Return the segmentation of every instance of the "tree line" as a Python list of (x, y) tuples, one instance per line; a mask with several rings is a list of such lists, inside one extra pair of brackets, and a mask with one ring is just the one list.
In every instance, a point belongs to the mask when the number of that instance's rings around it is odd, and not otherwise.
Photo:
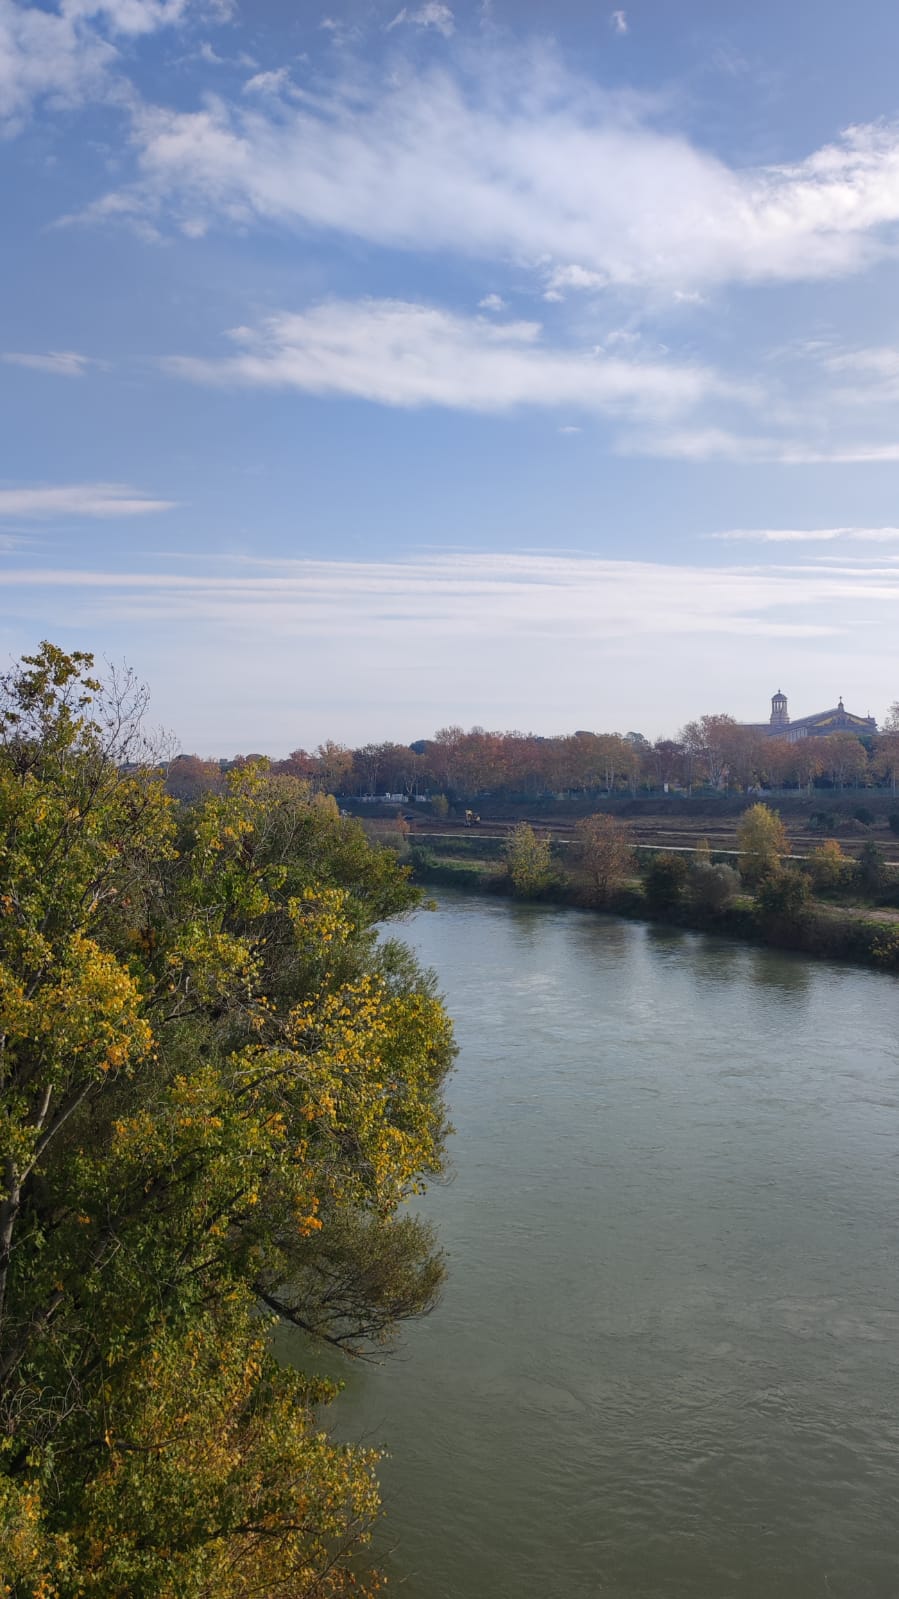
[[(321, 792), (350, 797), (396, 794), (410, 801), (425, 794), (474, 799), (488, 794), (506, 798), (534, 799), (547, 794), (570, 796), (710, 788), (716, 791), (789, 788), (809, 792), (819, 780), (839, 789), (882, 784), (895, 794), (899, 785), (899, 700), (892, 705), (881, 733), (860, 738), (847, 732), (790, 743), (786, 738), (770, 737), (723, 714), (704, 715), (686, 725), (676, 738), (660, 738), (652, 743), (639, 734), (579, 732), (556, 736), (447, 727), (408, 746), (386, 741), (353, 748), (328, 740), (311, 752), (301, 748), (270, 764), (272, 772), (299, 778)], [(169, 764), (169, 790), (185, 798), (221, 785), (223, 767), (265, 759), (239, 756), (230, 764), (183, 754)]]

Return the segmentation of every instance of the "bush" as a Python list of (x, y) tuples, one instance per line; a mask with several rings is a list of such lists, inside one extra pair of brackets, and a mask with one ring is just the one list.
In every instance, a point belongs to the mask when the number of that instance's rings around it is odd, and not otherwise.
[(890, 829), (894, 834), (899, 835), (899, 812), (894, 812), (889, 815), (888, 820), (888, 824)]
[(885, 858), (882, 850), (872, 840), (863, 846), (855, 866), (855, 879), (860, 889), (868, 895), (876, 895), (882, 892), (887, 885), (888, 875)]
[(659, 910), (671, 909), (682, 901), (688, 880), (688, 866), (683, 856), (668, 852), (653, 855), (644, 875), (644, 887), (646, 902), (651, 908)]
[(441, 793), (432, 797), (431, 802), (431, 813), (437, 820), (445, 820), (449, 813), (449, 804), (445, 795)]
[(773, 924), (796, 925), (803, 919), (810, 897), (810, 885), (807, 876), (795, 870), (786, 870), (771, 874), (760, 884), (756, 896), (756, 907), (761, 920)]
[(814, 833), (829, 833), (833, 831), (835, 826), (835, 819), (833, 813), (825, 812), (814, 812), (809, 818), (807, 825), (807, 830)]
[(864, 805), (860, 805), (854, 809), (852, 814), (855, 820), (867, 826), (871, 826), (875, 824), (876, 820), (876, 814), (868, 807)]
[(717, 865), (701, 861), (693, 866), (689, 875), (690, 898), (697, 909), (713, 913), (720, 912), (733, 902), (739, 890), (739, 876), (734, 869), (724, 864)]
[(851, 863), (844, 854), (840, 845), (835, 839), (825, 841), (809, 856), (808, 871), (816, 890), (821, 891), (831, 890), (847, 883), (851, 870)]

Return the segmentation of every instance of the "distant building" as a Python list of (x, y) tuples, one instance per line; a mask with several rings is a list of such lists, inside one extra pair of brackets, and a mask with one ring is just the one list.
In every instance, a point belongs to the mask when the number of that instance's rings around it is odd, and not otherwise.
[(780, 689), (772, 696), (770, 717), (767, 723), (748, 725), (765, 736), (783, 738), (792, 743), (811, 737), (820, 738), (847, 731), (861, 737), (876, 734), (877, 730), (876, 720), (868, 715), (863, 717), (846, 711), (841, 697), (836, 708), (823, 711), (791, 721), (789, 714), (787, 696)]

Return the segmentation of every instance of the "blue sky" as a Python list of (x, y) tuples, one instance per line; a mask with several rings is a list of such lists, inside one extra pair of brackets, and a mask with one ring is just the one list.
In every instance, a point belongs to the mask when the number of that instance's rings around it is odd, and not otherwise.
[(879, 716), (899, 694), (899, 88), (899, 10), (896, 5), (643, 0), (620, 10), (577, 0), (332, 0), (328, 8), (302, 0), (0, 0), (0, 656), (15, 657), (44, 637), (131, 664), (152, 686), (154, 715), (185, 749), (211, 754), (426, 736), (447, 722), (551, 731), (636, 728), (653, 737), (706, 710), (759, 719), (779, 686), (798, 715), (836, 702)]

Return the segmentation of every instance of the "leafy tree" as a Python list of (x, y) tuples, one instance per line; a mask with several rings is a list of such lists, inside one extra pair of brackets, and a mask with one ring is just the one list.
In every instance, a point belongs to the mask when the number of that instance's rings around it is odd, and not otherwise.
[(530, 825), (524, 822), (517, 825), (510, 834), (505, 847), (506, 868), (516, 894), (526, 897), (532, 897), (546, 888), (552, 878), (552, 842), (548, 835), (538, 836)]
[(811, 853), (809, 860), (809, 871), (815, 888), (819, 890), (831, 890), (846, 882), (851, 866), (838, 841), (830, 839), (824, 842)]
[(740, 870), (744, 880), (750, 885), (760, 883), (763, 878), (779, 869), (781, 858), (789, 853), (789, 843), (784, 825), (779, 813), (760, 803), (749, 808), (741, 818), (736, 831)]
[(699, 909), (717, 914), (732, 903), (739, 890), (739, 876), (733, 869), (725, 864), (716, 864), (699, 860), (692, 865), (689, 876), (689, 892), (693, 903)]
[(579, 821), (576, 831), (579, 860), (587, 880), (593, 901), (598, 904), (605, 904), (634, 866), (634, 854), (631, 831), (628, 825), (605, 813), (598, 813)]
[(871, 840), (867, 840), (861, 849), (855, 868), (856, 881), (864, 893), (873, 896), (880, 894), (886, 886), (888, 879), (888, 871), (884, 854), (880, 847)]
[(654, 909), (671, 909), (683, 900), (688, 878), (688, 866), (683, 856), (670, 852), (661, 852), (653, 855), (644, 874), (644, 890), (647, 902)]
[(784, 871), (775, 871), (767, 875), (757, 888), (756, 905), (758, 916), (769, 926), (792, 928), (798, 926), (804, 918), (810, 897), (810, 885), (807, 875), (791, 869)]
[(440, 1088), (453, 1053), (449, 1025), (430, 984), (401, 945), (376, 941), (375, 924), (414, 905), (417, 895), (391, 852), (371, 850), (361, 829), (301, 782), (246, 765), (188, 809), (166, 797), (139, 732), (144, 696), (129, 678), (106, 691), (91, 674), (91, 658), (45, 645), (0, 684), (0, 1572), (10, 1594), (107, 1599), (237, 1599), (251, 1592), (336, 1597), (372, 1591), (353, 1554), (368, 1533), (378, 1500), (371, 1454), (335, 1445), (321, 1432), (315, 1410), (334, 1390), (281, 1368), (267, 1343), (266, 1317), (352, 1352), (386, 1339), (399, 1319), (429, 1310), (439, 1289), (443, 1266), (430, 1229), (402, 1206), (441, 1165), (446, 1123)]

